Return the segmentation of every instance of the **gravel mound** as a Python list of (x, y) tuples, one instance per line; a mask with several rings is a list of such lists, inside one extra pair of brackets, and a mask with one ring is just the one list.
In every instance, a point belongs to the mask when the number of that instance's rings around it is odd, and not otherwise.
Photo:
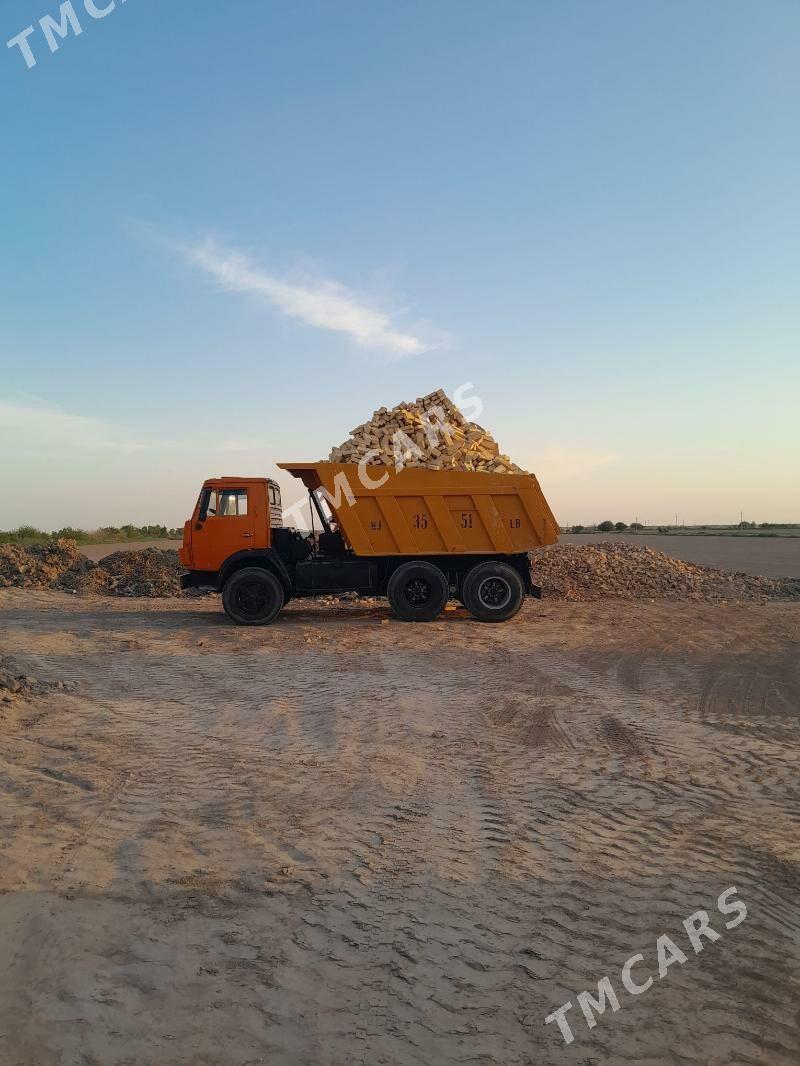
[(60, 587), (82, 593), (91, 593), (130, 597), (173, 597), (182, 595), (180, 579), (185, 570), (178, 557), (178, 551), (171, 549), (164, 550), (153, 547), (141, 550), (118, 551), (100, 560), (98, 564), (89, 570), (74, 574), (69, 571), (61, 580)]
[(25, 547), (15, 544), (0, 544), (0, 587), (21, 587), (39, 589), (56, 587), (66, 573), (85, 573), (94, 565), (82, 555), (74, 541), (61, 539), (41, 544)]
[(576, 601), (615, 598), (638, 600), (668, 598), (711, 601), (762, 601), (766, 599), (800, 598), (800, 581), (789, 579), (775, 579), (716, 569), (678, 560), (656, 550), (631, 544), (610, 542), (590, 545), (553, 545), (530, 553), (533, 581), (542, 587), (542, 596)]
[(17, 545), (0, 545), (0, 587), (19, 587), (35, 589), (59, 589), (76, 593), (90, 593), (131, 597), (170, 597), (182, 595), (180, 578), (184, 571), (176, 550), (162, 550), (154, 547), (135, 551), (117, 551), (95, 564), (83, 556), (74, 541), (58, 540), (46, 544), (24, 547)]

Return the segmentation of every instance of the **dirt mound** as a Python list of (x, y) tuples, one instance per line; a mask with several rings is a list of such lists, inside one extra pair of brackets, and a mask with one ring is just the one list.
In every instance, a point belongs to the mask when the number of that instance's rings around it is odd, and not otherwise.
[(91, 562), (80, 551), (74, 541), (59, 540), (26, 547), (12, 544), (0, 545), (0, 587), (19, 587), (35, 589), (54, 588), (77, 593), (94, 593), (132, 597), (167, 597), (181, 595), (180, 578), (184, 571), (176, 550), (163, 550), (153, 547), (142, 550), (118, 551), (104, 558), (98, 563)]
[(756, 601), (781, 598), (800, 598), (800, 583), (789, 579), (774, 579), (715, 569), (675, 559), (659, 551), (631, 544), (610, 542), (590, 545), (554, 545), (530, 553), (534, 583), (541, 585), (543, 596), (571, 600), (593, 600), (609, 598), (640, 599), (666, 598), (717, 601)]
[(94, 593), (130, 597), (171, 597), (181, 595), (180, 579), (185, 570), (179, 559), (176, 550), (151, 547), (143, 550), (119, 551), (105, 557), (89, 570), (77, 573), (69, 572), (63, 576), (59, 587), (82, 593)]
[(20, 587), (41, 589), (55, 587), (66, 573), (85, 573), (93, 566), (81, 553), (74, 541), (61, 539), (41, 544), (37, 544), (26, 547), (15, 544), (0, 544), (0, 587)]

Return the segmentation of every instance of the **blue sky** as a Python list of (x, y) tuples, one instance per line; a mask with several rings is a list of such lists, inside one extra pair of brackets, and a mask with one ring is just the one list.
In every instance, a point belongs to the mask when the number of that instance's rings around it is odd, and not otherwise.
[(1, 0), (0, 36), (9, 41), (28, 26), (36, 66), (29, 70), (19, 47), (0, 48), (3, 243), (0, 264), (0, 456), (4, 470), (0, 526), (183, 520), (204, 477), (225, 473), (275, 475), (274, 461), (316, 459), (379, 406), (470, 381), (485, 406), (480, 419), (517, 461), (537, 473), (561, 522), (625, 519), (707, 521), (800, 519), (798, 420), (800, 283), (800, 4), (792, 2), (449, 2), (313, 2), (121, 0), (100, 20), (72, 0), (82, 30), (51, 53), (38, 19), (58, 14), (59, 0)]

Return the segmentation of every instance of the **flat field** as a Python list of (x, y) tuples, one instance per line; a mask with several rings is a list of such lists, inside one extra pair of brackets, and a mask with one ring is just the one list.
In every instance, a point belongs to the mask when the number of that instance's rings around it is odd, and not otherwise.
[(82, 544), (78, 545), (80, 551), (91, 560), (95, 562), (109, 555), (119, 551), (137, 551), (148, 548), (154, 547), (165, 550), (169, 549), (178, 550), (183, 542), (179, 539), (172, 539), (169, 538), (145, 541), (129, 541), (122, 543), (94, 544)]
[(603, 534), (561, 534), (559, 543), (581, 545), (603, 542), (624, 542), (655, 549), (675, 558), (707, 566), (769, 577), (800, 577), (800, 537), (712, 536), (607, 533)]
[[(662, 1064), (757, 1063), (794, 1066), (800, 1059), (798, 1002), (800, 915), (800, 604), (740, 605), (530, 602), (508, 626), (479, 625), (458, 609), (430, 626), (390, 621), (383, 606), (294, 604), (268, 629), (235, 629), (223, 617), (217, 599), (152, 601), (71, 598), (58, 592), (0, 591), (0, 650), (40, 682), (69, 682), (71, 688), (0, 702), (0, 937), (0, 1061), (5, 1066), (248, 1066), (255, 1064)], [(587, 1029), (576, 996), (607, 975), (620, 1000)], [(701, 908), (720, 937), (695, 955), (682, 922)], [(731, 886), (748, 907), (746, 921), (728, 931), (716, 899)], [(655, 943), (668, 934), (683, 955), (659, 980)], [(546, 1016), (568, 1001), (574, 1041), (568, 1046)], [(620, 969), (637, 952), (635, 980), (654, 984), (638, 996), (624, 989)]]

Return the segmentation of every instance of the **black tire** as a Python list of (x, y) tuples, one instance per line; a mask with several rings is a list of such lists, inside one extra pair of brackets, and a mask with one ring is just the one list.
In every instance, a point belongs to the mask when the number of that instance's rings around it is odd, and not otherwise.
[(521, 608), (525, 595), (525, 589), (521, 576), (513, 567), (501, 562), (488, 561), (473, 567), (466, 575), (463, 582), (462, 595), (464, 605), (477, 620), (488, 622), (504, 622), (512, 618)]
[(387, 594), (392, 610), (403, 620), (424, 622), (433, 620), (441, 614), (449, 598), (449, 589), (447, 580), (443, 572), (433, 564), (419, 560), (402, 564), (394, 572), (388, 581)]
[(222, 592), (222, 601), (225, 612), (231, 620), (240, 625), (264, 625), (272, 622), (284, 606), (284, 594), (282, 585), (276, 576), (270, 571), (256, 567), (250, 567), (235, 572), (226, 583)]

